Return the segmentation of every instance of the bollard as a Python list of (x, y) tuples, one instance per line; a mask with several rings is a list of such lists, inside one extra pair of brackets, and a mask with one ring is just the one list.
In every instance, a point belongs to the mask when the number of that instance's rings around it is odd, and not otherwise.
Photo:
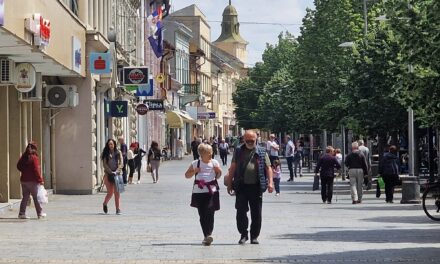
[(402, 181), (402, 199), (400, 203), (403, 204), (420, 204), (421, 200), (420, 199), (420, 186), (418, 182), (418, 178), (415, 176), (399, 176)]

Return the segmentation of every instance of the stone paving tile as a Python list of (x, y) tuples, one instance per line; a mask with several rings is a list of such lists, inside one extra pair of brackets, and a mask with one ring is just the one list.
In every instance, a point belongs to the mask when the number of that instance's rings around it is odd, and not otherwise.
[(420, 205), (387, 204), (372, 193), (368, 194), (361, 205), (352, 205), (348, 192), (348, 184), (339, 180), (333, 204), (322, 204), (319, 191), (311, 192), (312, 174), (296, 179), (294, 183), (287, 183), (287, 169), (283, 173), (281, 196), (276, 197), (272, 194), (265, 194), (263, 209), (263, 226), (259, 245), (237, 245), (239, 236), (235, 226), (234, 198), (226, 194), (225, 186), (221, 188), (221, 210), (216, 213), (213, 245), (209, 248), (201, 245), (202, 238), (196, 210), (189, 206), (192, 181), (184, 178), (183, 174), (191, 161), (187, 158), (181, 161), (167, 161), (160, 167), (160, 182), (155, 184), (144, 174), (140, 185), (129, 185), (126, 192), (122, 194), (122, 216), (115, 215), (114, 203), (110, 202), (108, 216), (101, 212), (104, 193), (80, 196), (53, 195), (45, 209), (49, 217), (42, 221), (36, 219), (34, 207), (30, 207), (27, 211), (32, 220), (17, 220), (17, 208), (0, 211), (0, 263), (440, 263), (440, 226), (425, 216)]

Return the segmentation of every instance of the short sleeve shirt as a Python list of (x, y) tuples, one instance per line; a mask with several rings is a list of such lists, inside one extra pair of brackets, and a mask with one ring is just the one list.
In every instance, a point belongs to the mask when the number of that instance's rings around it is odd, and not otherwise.
[[(244, 183), (247, 184), (255, 184), (259, 183), (259, 176), (257, 172), (258, 167), (257, 164), (257, 158), (255, 154), (255, 149), (251, 150), (246, 148), (243, 148), (240, 153), (240, 155), (242, 155), (244, 164), (243, 162), (241, 165), (246, 167), (244, 168)], [(267, 167), (270, 167), (271, 165), (269, 157), (266, 152), (265, 157), (265, 163)], [(238, 163), (236, 162), (235, 151), (232, 160), (233, 163), (234, 161), (237, 165)], [(242, 166), (241, 168), (237, 166), (236, 169), (240, 171), (243, 171), (243, 170)]]
[[(220, 167), (219, 162), (214, 159), (210, 159), (212, 160), (208, 163), (204, 163), (201, 159), (200, 162), (200, 172), (196, 175), (195, 179), (198, 180), (203, 180), (206, 182), (210, 182), (214, 180), (216, 175), (215, 170), (214, 172), (214, 167)], [(205, 186), (201, 189), (197, 186), (199, 185), (194, 185), (193, 188), (193, 193), (205, 193), (209, 192), (208, 188)], [(194, 169), (198, 167), (197, 166), (198, 160), (194, 160), (191, 164)], [(217, 191), (215, 186), (211, 186), (212, 191)]]

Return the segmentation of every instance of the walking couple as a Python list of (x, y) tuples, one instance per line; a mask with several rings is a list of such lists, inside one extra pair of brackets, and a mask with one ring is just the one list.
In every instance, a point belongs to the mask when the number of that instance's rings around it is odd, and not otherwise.
[[(257, 136), (254, 131), (248, 130), (244, 136), (245, 143), (235, 150), (225, 182), (227, 186), (227, 190), (230, 195), (235, 194), (236, 198), (235, 207), (237, 211), (236, 216), (237, 227), (240, 234), (239, 244), (245, 244), (249, 239), (248, 231), (249, 223), (247, 213), (250, 207), (251, 215), (251, 221), (250, 232), (251, 244), (259, 244), (258, 238), (260, 233), (262, 220), (262, 195), (267, 188), (270, 194), (273, 192), (273, 179), (270, 161), (265, 149), (261, 148), (256, 145)], [(197, 208), (204, 237), (202, 244), (208, 247), (213, 241), (212, 233), (214, 228), (214, 212), (220, 209), (219, 198), (219, 187), (217, 181), (221, 176), (222, 171), (218, 162), (212, 158), (212, 147), (206, 144), (200, 144), (197, 149), (202, 159), (193, 161), (185, 174), (185, 178), (190, 178), (195, 175), (191, 205)]]

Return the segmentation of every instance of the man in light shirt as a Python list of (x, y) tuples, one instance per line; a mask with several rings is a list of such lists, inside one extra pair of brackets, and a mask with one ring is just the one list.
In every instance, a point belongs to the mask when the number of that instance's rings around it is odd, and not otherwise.
[(279, 145), (276, 143), (274, 134), (270, 134), (269, 140), (267, 142), (266, 148), (269, 154), (269, 156), (272, 166), (274, 160), (278, 160), (279, 159), (279, 155), (278, 153), (279, 149)]
[(290, 135), (287, 135), (285, 138), (285, 144), (286, 142), (285, 151), (285, 155), (287, 162), (288, 167), (290, 176), (288, 180), (288, 181), (292, 181), (294, 180), (293, 175), (294, 177), (293, 166), (294, 156), (295, 150), (295, 146), (292, 140)]

